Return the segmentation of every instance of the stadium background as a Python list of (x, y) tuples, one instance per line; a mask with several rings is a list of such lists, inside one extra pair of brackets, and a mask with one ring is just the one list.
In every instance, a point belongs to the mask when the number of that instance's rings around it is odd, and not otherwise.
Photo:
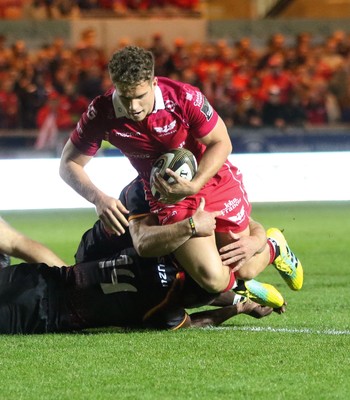
[[(285, 48), (294, 46), (298, 36), (306, 32), (311, 35), (313, 44), (323, 43), (336, 32), (342, 31), (349, 45), (349, 20), (343, 17), (350, 14), (350, 1), (319, 1), (316, 8), (313, 1), (217, 1), (158, 2), (158, 7), (151, 7), (152, 2), (131, 2), (129, 10), (120, 8), (108, 9), (114, 2), (100, 2), (100, 7), (96, 6), (99, 2), (69, 2), (69, 13), (59, 15), (52, 12), (55, 8), (62, 10), (62, 1), (44, 2), (9, 1), (0, 3), (0, 34), (3, 39), (2, 47), (10, 48), (18, 41), (24, 41), (27, 54), (35, 54), (60, 37), (68, 49), (77, 48), (85, 31), (94, 31), (95, 47), (103, 49), (106, 55), (124, 43), (134, 43), (151, 46), (155, 36), (160, 36), (163, 45), (173, 50), (179, 41), (188, 45), (199, 42), (232, 47), (242, 38), (249, 38), (252, 49), (265, 52), (272, 36), (278, 34), (283, 35)], [(305, 193), (305, 197), (281, 199), (277, 197), (275, 201), (317, 200), (318, 191), (313, 191), (313, 196), (309, 196), (304, 184), (320, 187), (323, 179), (317, 179), (316, 169), (322, 170), (317, 163), (301, 161), (300, 153), (313, 153), (326, 152), (331, 159), (327, 164), (327, 176), (334, 176), (342, 169), (348, 167), (346, 163), (347, 157), (340, 158), (328, 152), (350, 151), (349, 124), (339, 119), (321, 124), (293, 124), (280, 128), (275, 126), (245, 127), (235, 125), (229, 128), (235, 154), (239, 154), (252, 187), (252, 201), (271, 201), (271, 196), (255, 195), (256, 188), (270, 187), (261, 181), (262, 174), (254, 173), (254, 164), (251, 157), (244, 159), (244, 154), (293, 153), (280, 164), (272, 163), (276, 181), (285, 175), (293, 183), (296, 176), (300, 176), (300, 193)], [(7, 129), (2, 126), (0, 130), (0, 158), (4, 160), (13, 159), (41, 159), (41, 170), (46, 171), (42, 166), (49, 159), (58, 158), (62, 147), (69, 133), (68, 129), (60, 129), (53, 149), (36, 148), (35, 143), (38, 137), (39, 127)], [(0, 172), (0, 177), (14, 197), (0, 203), (0, 209), (9, 209), (20, 196), (21, 164), (12, 163), (10, 169), (3, 163)], [(48, 199), (42, 192), (45, 187), (39, 183), (44, 180), (60, 190), (63, 205), (66, 191), (70, 202), (71, 192), (57, 181), (57, 175), (52, 179), (45, 175), (39, 177), (37, 186), (33, 183), (38, 198)], [(326, 198), (320, 194), (319, 200), (345, 200), (350, 198), (346, 185), (340, 184), (334, 192)], [(106, 147), (98, 154), (102, 157), (120, 156), (118, 151)], [(90, 4), (90, 8), (81, 7), (78, 14), (72, 12), (73, 4)], [(293, 167), (302, 165), (298, 174), (293, 176)], [(48, 14), (47, 3), (53, 9)], [(133, 177), (133, 170), (129, 169), (129, 176)], [(77, 207), (83, 205), (79, 202), (72, 206)], [(27, 171), (32, 170), (27, 161)], [(344, 69), (348, 68), (346, 59)], [(120, 190), (120, 185), (113, 190)], [(321, 157), (320, 166), (324, 164)], [(47, 207), (51, 208), (49, 200)]]
[[(27, 399), (81, 399), (88, 400), (131, 399), (267, 399), (308, 399), (313, 400), (348, 399), (350, 394), (348, 349), (350, 345), (349, 306), (349, 203), (350, 197), (347, 173), (350, 169), (349, 126), (345, 123), (328, 124), (320, 126), (289, 127), (283, 130), (269, 127), (250, 129), (234, 127), (230, 131), (236, 152), (232, 156), (244, 172), (247, 187), (254, 205), (255, 217), (265, 225), (283, 227), (292, 247), (302, 259), (305, 271), (305, 285), (300, 293), (289, 292), (276, 272), (270, 269), (264, 275), (265, 280), (272, 283), (285, 295), (288, 302), (287, 314), (257, 321), (242, 315), (217, 329), (170, 332), (120, 332), (114, 329), (77, 335), (45, 335), (38, 337), (0, 337), (0, 398), (8, 400)], [(241, 37), (249, 37), (256, 48), (265, 48), (272, 33), (283, 33), (289, 45), (300, 32), (311, 32), (315, 41), (321, 42), (338, 30), (343, 30), (348, 37), (350, 30), (350, 2), (339, 0), (296, 0), (292, 1), (244, 0), (216, 0), (198, 1), (196, 9), (166, 7), (152, 11), (143, 9), (119, 10), (115, 13), (105, 9), (97, 8), (59, 17), (54, 9), (50, 19), (47, 14), (47, 5), (73, 5), (75, 1), (3, 0), (0, 4), (0, 33), (5, 39), (5, 47), (10, 47), (17, 40), (24, 40), (29, 52), (35, 52), (58, 36), (63, 38), (67, 48), (76, 46), (85, 28), (96, 30), (97, 45), (112, 49), (115, 43), (127, 36), (150, 43), (153, 35), (160, 32), (169, 47), (179, 38), (215, 42), (225, 39), (231, 44)], [(0, 213), (15, 227), (52, 248), (66, 259), (71, 261), (82, 232), (92, 224), (96, 217), (92, 209), (77, 210), (81, 207), (89, 207), (59, 179), (57, 169), (59, 151), (68, 133), (63, 131), (55, 149), (34, 149), (38, 129), (12, 129), (0, 128)], [(88, 166), (94, 179), (98, 180), (111, 165), (123, 171), (123, 182), (118, 176), (118, 185), (123, 185), (135, 173), (115, 151), (105, 148)], [(112, 189), (108, 175), (101, 185), (106, 190), (120, 191), (116, 184)], [(0, 77), (4, 70), (0, 55)], [(68, 210), (42, 210), (62, 207)], [(36, 3), (35, 14), (29, 6)], [(97, 4), (97, 0), (79, 3)], [(105, 0), (104, 5), (113, 3)]]

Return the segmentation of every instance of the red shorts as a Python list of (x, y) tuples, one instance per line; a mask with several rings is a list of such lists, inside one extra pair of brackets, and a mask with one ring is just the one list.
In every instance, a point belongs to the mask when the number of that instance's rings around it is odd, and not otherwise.
[(247, 194), (244, 187), (240, 171), (229, 163), (225, 163), (218, 173), (194, 196), (190, 196), (180, 202), (170, 205), (166, 205), (159, 202), (151, 203), (151, 211), (157, 214), (159, 221), (161, 225), (171, 224), (188, 218), (194, 214), (199, 205), (201, 196), (205, 198), (205, 211), (221, 211), (221, 215), (217, 216), (216, 232), (227, 232), (231, 230), (236, 233), (243, 231), (249, 224), (249, 218), (251, 211), (251, 205), (248, 200)]

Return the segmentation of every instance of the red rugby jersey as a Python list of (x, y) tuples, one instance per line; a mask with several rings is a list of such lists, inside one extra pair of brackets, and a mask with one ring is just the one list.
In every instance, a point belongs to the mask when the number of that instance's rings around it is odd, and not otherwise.
[[(159, 204), (162, 209), (173, 216), (173, 205), (164, 208), (150, 193), (149, 180), (151, 169), (154, 162), (160, 155), (173, 148), (183, 147), (193, 152), (199, 163), (206, 147), (197, 140), (209, 134), (215, 126), (218, 120), (218, 115), (198, 88), (187, 84), (161, 77), (155, 90), (155, 104), (153, 112), (142, 121), (136, 122), (126, 117), (126, 112), (114, 88), (109, 89), (105, 94), (94, 99), (86, 111), (82, 116), (71, 136), (72, 143), (84, 154), (94, 156), (101, 145), (102, 140), (106, 140), (116, 147), (127, 157), (142, 179), (147, 198), (154, 213), (159, 211)], [(227, 220), (232, 225), (233, 220), (243, 222), (242, 211), (237, 211), (236, 206), (227, 214), (227, 204), (240, 204), (243, 199), (245, 204), (249, 205), (239, 171), (227, 160), (215, 176), (211, 179), (207, 183), (197, 195), (188, 197), (182, 202), (175, 204), (192, 214), (198, 206), (199, 197), (206, 197), (206, 209), (211, 211), (222, 210), (222, 219)], [(248, 222), (248, 218), (244, 218), (244, 225), (240, 226), (238, 231), (244, 230)], [(169, 220), (168, 216), (164, 216), (159, 220)], [(179, 218), (186, 217), (179, 212)], [(247, 205), (247, 216), (250, 209)]]
[(78, 123), (76, 128), (71, 135), (71, 139), (75, 146), (84, 154), (94, 156), (101, 145), (101, 140), (106, 140), (116, 147), (127, 157), (143, 179), (148, 182), (152, 165), (159, 156), (170, 149), (183, 147), (193, 152), (199, 162), (206, 147), (195, 139), (206, 136), (216, 126), (218, 115), (203, 94), (196, 88), (187, 84), (161, 77), (155, 90), (155, 110), (142, 121), (136, 122), (126, 117), (125, 111), (114, 88), (109, 89), (105, 94), (94, 99)]

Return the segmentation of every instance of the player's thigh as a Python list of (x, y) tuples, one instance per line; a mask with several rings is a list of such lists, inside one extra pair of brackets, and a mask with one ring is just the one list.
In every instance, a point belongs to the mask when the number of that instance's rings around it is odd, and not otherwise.
[[(244, 279), (246, 280), (254, 278), (266, 268), (269, 263), (269, 250), (266, 245), (262, 252), (256, 254), (242, 265), (239, 270), (235, 271), (236, 278)], [(233, 239), (230, 237), (228, 233), (220, 232), (216, 233), (217, 248), (220, 248), (232, 242)], [(246, 229), (239, 233), (238, 233), (241, 237), (246, 236), (250, 236), (250, 230), (248, 226)], [(230, 266), (233, 268), (238, 264), (235, 263)]]
[[(232, 243), (233, 239), (232, 238), (228, 232), (217, 232), (215, 233), (216, 237), (216, 242), (218, 250), (219, 249), (224, 246), (228, 244)], [(245, 228), (245, 229), (238, 233), (236, 234), (239, 235), (241, 237), (250, 235), (250, 230), (249, 226)]]
[(222, 265), (222, 262), (217, 249), (214, 236), (209, 237), (196, 237), (189, 240), (177, 249), (174, 253), (177, 260), (181, 265), (192, 277), (201, 286), (210, 291), (215, 291), (219, 286), (219, 290), (222, 290), (227, 284), (228, 268)]

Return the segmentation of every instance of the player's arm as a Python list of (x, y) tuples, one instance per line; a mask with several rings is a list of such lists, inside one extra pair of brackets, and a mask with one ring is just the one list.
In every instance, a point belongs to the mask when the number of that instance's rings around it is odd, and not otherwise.
[(210, 133), (199, 140), (202, 143), (206, 145), (206, 149), (198, 166), (197, 172), (191, 183), (197, 188), (197, 192), (215, 175), (225, 162), (232, 151), (232, 144), (227, 129), (223, 120), (219, 117), (214, 129)]
[(31, 239), (15, 229), (2, 219), (0, 217), (0, 252), (23, 260), (29, 263), (36, 262), (40, 262), (45, 263), (50, 266), (62, 266), (67, 264), (53, 252), (41, 243)]
[(189, 315), (183, 327), (199, 327), (216, 326), (220, 325), (227, 320), (240, 314), (246, 314), (259, 319), (265, 317), (269, 315), (273, 312), (273, 308), (260, 305), (254, 302), (248, 301), (244, 303), (240, 303), (233, 305), (232, 304), (224, 307), (211, 310), (200, 311)]
[(91, 159), (93, 157), (85, 155), (78, 150), (71, 140), (68, 140), (64, 148), (62, 153), (59, 172), (63, 180), (85, 199), (95, 205), (97, 214), (107, 229), (109, 229), (113, 232), (118, 235), (125, 233), (124, 227), (128, 226), (128, 222), (124, 214), (128, 212), (119, 200), (107, 195), (95, 186), (84, 169), (86, 165)]
[(184, 197), (198, 193), (203, 186), (215, 175), (225, 162), (232, 149), (232, 144), (225, 125), (222, 119), (219, 116), (217, 123), (210, 133), (199, 140), (202, 143), (206, 145), (206, 149), (198, 165), (198, 169), (194, 178), (190, 181), (183, 178), (169, 169), (166, 170), (167, 174), (174, 178), (174, 183), (169, 184), (158, 175), (155, 179), (155, 187), (161, 195), (161, 201), (165, 203), (175, 203)]
[[(164, 226), (159, 226), (157, 217), (153, 214), (148, 214), (146, 217), (132, 219), (129, 223), (129, 228), (135, 249), (140, 256), (147, 257), (155, 257), (169, 254), (174, 251), (180, 246), (193, 236), (193, 229), (188, 219)], [(198, 208), (192, 217), (196, 233), (195, 236), (212, 236), (216, 227), (216, 217), (220, 212), (208, 212), (204, 210), (205, 204), (203, 197)]]

